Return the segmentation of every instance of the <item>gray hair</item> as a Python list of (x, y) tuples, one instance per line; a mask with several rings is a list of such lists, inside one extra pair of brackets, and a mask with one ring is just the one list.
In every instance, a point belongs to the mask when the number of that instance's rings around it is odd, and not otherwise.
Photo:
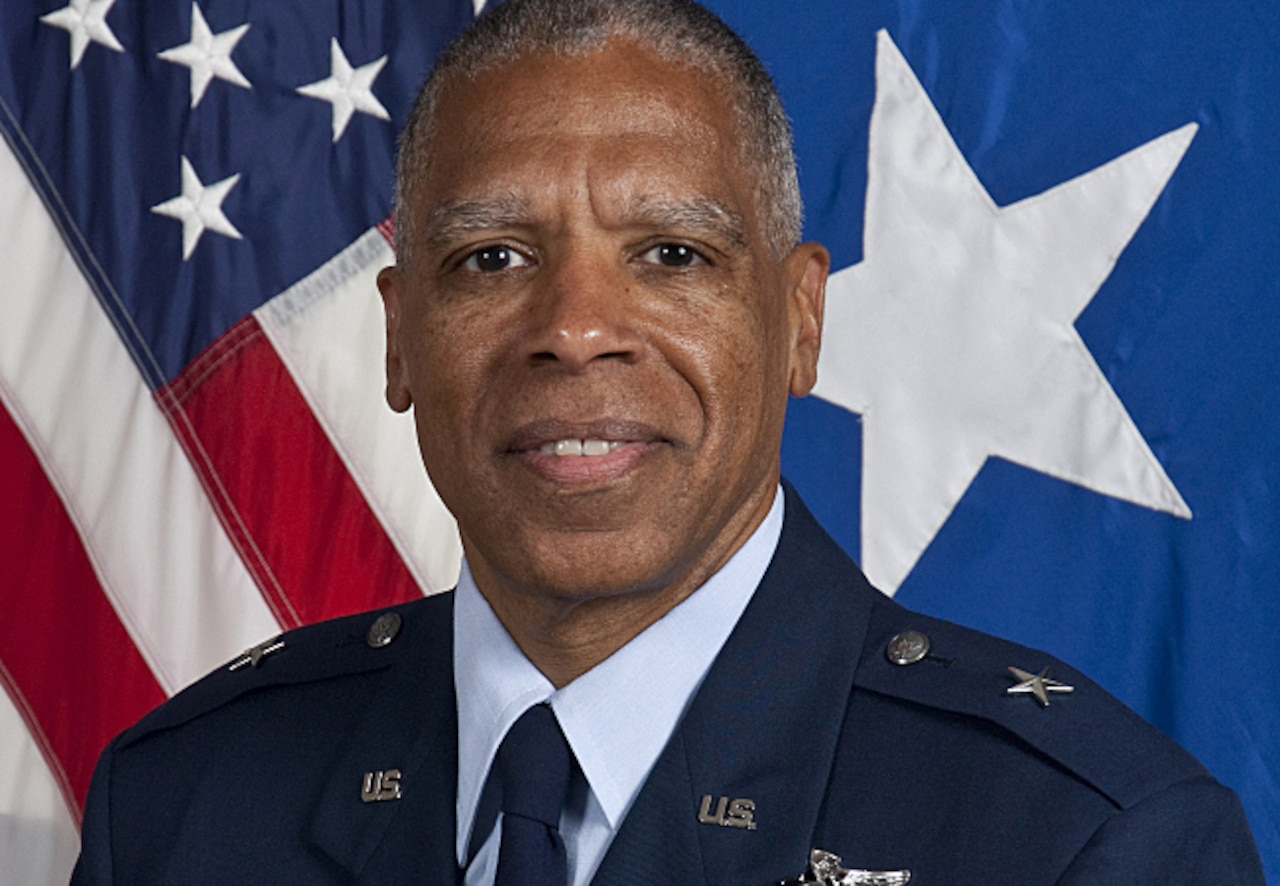
[(415, 232), (411, 201), (429, 163), (435, 131), (435, 110), (445, 84), (455, 78), (473, 79), (483, 72), (540, 51), (569, 57), (600, 49), (611, 39), (629, 40), (650, 49), (662, 59), (700, 70), (721, 81), (728, 89), (742, 144), (743, 158), (756, 174), (758, 205), (763, 208), (765, 240), (778, 258), (784, 256), (800, 241), (802, 209), (790, 127), (774, 84), (754, 52), (716, 15), (691, 0), (511, 0), (483, 15), (442, 53), (420, 91), (400, 141), (395, 199), (397, 260), (407, 266)]

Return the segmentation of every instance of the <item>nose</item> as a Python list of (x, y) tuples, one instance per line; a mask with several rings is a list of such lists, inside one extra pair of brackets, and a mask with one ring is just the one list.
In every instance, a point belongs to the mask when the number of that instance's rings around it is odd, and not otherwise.
[(592, 255), (583, 249), (566, 254), (545, 267), (538, 282), (526, 344), (528, 359), (535, 364), (555, 364), (569, 371), (579, 372), (600, 360), (634, 363), (642, 353), (643, 339), (637, 326), (635, 297), (636, 282), (605, 255)]

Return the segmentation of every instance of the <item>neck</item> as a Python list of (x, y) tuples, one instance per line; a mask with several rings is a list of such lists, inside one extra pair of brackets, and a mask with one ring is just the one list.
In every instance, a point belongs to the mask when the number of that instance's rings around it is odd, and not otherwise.
[(463, 540), (469, 567), (476, 586), (510, 636), (533, 665), (559, 690), (604, 661), (690, 596), (727, 563), (762, 523), (772, 503), (772, 497), (736, 531), (723, 533), (699, 561), (684, 568), (672, 570), (675, 578), (640, 588), (616, 588), (596, 593), (569, 593), (552, 588), (526, 586), (509, 580), (468, 543), (465, 533)]
[(697, 588), (665, 589), (661, 592), (577, 600), (494, 593), (486, 589), (477, 576), (477, 585), (503, 625), (524, 654), (558, 690), (606, 659), (663, 616)]

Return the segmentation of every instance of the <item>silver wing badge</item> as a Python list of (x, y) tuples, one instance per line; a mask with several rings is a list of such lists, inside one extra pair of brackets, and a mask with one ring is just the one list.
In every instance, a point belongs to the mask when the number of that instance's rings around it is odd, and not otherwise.
[(814, 848), (810, 854), (808, 868), (805, 874), (798, 878), (781, 881), (777, 886), (799, 886), (799, 884), (820, 884), (820, 886), (905, 886), (911, 879), (910, 870), (884, 871), (875, 871), (856, 869), (847, 869), (841, 866), (841, 858), (829, 852)]

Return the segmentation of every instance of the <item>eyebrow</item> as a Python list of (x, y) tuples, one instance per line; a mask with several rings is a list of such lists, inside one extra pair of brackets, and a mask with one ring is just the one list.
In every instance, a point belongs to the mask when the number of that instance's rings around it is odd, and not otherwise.
[[(742, 214), (709, 197), (698, 197), (685, 201), (675, 201), (655, 195), (638, 195), (625, 199), (621, 213), (627, 224), (660, 229), (675, 229), (719, 238), (739, 248), (748, 246), (745, 221)], [(527, 224), (533, 215), (529, 200), (512, 194), (492, 198), (445, 201), (431, 208), (427, 217), (422, 236), (429, 249), (440, 249), (476, 233)]]
[(673, 201), (653, 195), (640, 195), (627, 200), (624, 206), (624, 214), (629, 222), (659, 228), (674, 228), (708, 235), (722, 239), (739, 248), (745, 248), (748, 244), (745, 221), (742, 215), (713, 199), (706, 197), (699, 197), (686, 201)]
[(428, 214), (424, 227), (423, 238), (429, 249), (441, 248), (475, 233), (500, 228), (511, 227), (527, 223), (532, 214), (529, 201), (511, 194), (488, 199), (447, 201), (433, 206)]

